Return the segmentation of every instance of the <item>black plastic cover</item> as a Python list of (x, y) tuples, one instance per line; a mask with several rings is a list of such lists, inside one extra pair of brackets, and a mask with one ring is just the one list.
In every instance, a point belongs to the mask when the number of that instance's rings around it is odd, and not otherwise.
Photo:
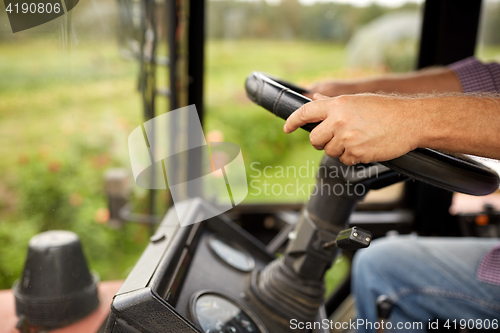
[(48, 231), (35, 236), (30, 240), (28, 253), (21, 279), (14, 284), (13, 291), (15, 296), (16, 312), (18, 316), (23, 315), (31, 325), (46, 328), (54, 328), (64, 326), (76, 321), (91, 313), (99, 304), (97, 289), (98, 277), (90, 274), (81, 246), (78, 236), (70, 231)]
[(356, 227), (352, 227), (352, 228), (341, 231), (337, 236), (336, 241), (337, 247), (346, 250), (353, 251), (361, 248), (365, 248), (369, 246), (372, 238), (372, 234), (368, 231)]

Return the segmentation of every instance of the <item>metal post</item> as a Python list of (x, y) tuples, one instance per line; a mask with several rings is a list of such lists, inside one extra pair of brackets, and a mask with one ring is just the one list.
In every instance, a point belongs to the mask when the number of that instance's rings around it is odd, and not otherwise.
[[(188, 105), (196, 104), (197, 114), (203, 126), (203, 115), (204, 111), (203, 98), (204, 58), (205, 30), (205, 0), (199, 1), (190, 0), (189, 9), (188, 57)], [(187, 175), (188, 179), (200, 178), (202, 171), (202, 155), (201, 150), (190, 150), (188, 154), (188, 171)], [(201, 133), (190, 133), (188, 139), (192, 141), (191, 147), (203, 141)], [(198, 188), (192, 188), (191, 186), (187, 188), (187, 197), (192, 197), (202, 193), (202, 189)]]

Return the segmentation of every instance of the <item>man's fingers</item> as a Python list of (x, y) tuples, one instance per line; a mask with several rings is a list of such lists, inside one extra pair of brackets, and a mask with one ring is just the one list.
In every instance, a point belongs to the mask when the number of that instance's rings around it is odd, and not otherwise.
[(334, 136), (324, 147), (325, 154), (331, 157), (337, 158), (343, 154), (344, 154), (345, 148), (336, 140)]
[(309, 136), (310, 142), (315, 149), (319, 150), (323, 150), (327, 143), (333, 138), (334, 134), (333, 127), (330, 122), (328, 117), (321, 123), (312, 130)]
[(290, 115), (286, 122), (284, 126), (284, 132), (289, 133), (294, 131), (298, 128), (308, 123), (313, 123), (323, 121), (327, 117), (328, 111), (328, 105), (326, 104), (327, 100), (317, 100), (305, 104)]
[(314, 91), (314, 89), (303, 94), (305, 96), (313, 100), (318, 100), (331, 98), (329, 97), (324, 95)]
[(344, 152), (339, 158), (342, 163), (348, 166), (352, 166), (358, 164), (359, 162), (355, 160), (352, 156)]
[(319, 93), (314, 93), (312, 97), (313, 100), (320, 100), (329, 99), (330, 97), (323, 95)]
[(344, 146), (340, 142), (339, 140), (334, 137), (324, 146), (325, 154), (331, 157), (335, 158), (339, 158), (342, 163), (348, 166), (353, 165), (360, 163), (359, 157), (355, 156), (346, 150)]

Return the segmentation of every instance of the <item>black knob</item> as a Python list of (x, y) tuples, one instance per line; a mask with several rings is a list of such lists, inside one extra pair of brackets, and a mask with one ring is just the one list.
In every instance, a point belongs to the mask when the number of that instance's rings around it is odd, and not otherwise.
[(390, 316), (393, 308), (393, 304), (389, 297), (385, 295), (380, 295), (377, 299), (376, 303), (378, 316), (381, 319), (389, 319)]
[(54, 328), (64, 326), (78, 320), (91, 313), (99, 304), (97, 289), (98, 278), (90, 274), (77, 234), (67, 231), (48, 231), (35, 236), (30, 240), (27, 257), (21, 279), (14, 284), (13, 288), (16, 304), (16, 312), (18, 316), (24, 316), (31, 325), (46, 328)]

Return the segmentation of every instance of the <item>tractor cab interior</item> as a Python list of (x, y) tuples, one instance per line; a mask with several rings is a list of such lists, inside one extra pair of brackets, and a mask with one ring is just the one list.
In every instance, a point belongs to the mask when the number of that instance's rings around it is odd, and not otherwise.
[[(169, 209), (151, 238), (148, 246), (114, 298), (105, 331), (110, 332), (246, 332), (276, 333), (281, 332), (330, 332), (325, 328), (292, 329), (290, 323), (293, 318), (305, 322), (339, 318), (349, 305), (350, 273), (343, 277), (334, 290), (326, 293), (325, 278), (339, 254), (348, 261), (357, 249), (368, 247), (372, 239), (383, 236), (389, 231), (445, 236), (480, 236), (480, 230), (466, 223), (474, 216), (450, 215), (453, 192), (479, 196), (495, 192), (499, 185), (498, 174), (478, 161), (427, 149), (418, 149), (392, 161), (355, 166), (352, 174), (332, 178), (326, 173), (318, 172), (316, 180), (320, 185), (328, 184), (329, 188), (350, 183), (354, 192), (338, 195), (320, 192), (312, 193), (305, 204), (277, 204), (273, 203), (241, 204), (220, 215), (216, 214), (216, 205), (206, 199), (187, 195), (183, 202)], [(200, 120), (204, 118), (204, 35), (206, 2), (186, 1), (170, 1), (167, 35), (169, 49), (170, 110), (195, 103)], [(447, 65), (475, 54), (482, 1), (428, 0), (424, 5), (417, 69), (437, 65)], [(300, 85), (254, 71), (241, 78), (241, 88), (255, 105), (253, 112), (261, 112), (265, 109), (284, 119), (309, 100)], [(356, 193), (356, 184), (371, 191), (383, 188), (396, 183), (404, 183), (404, 192), (397, 200), (380, 204), (360, 203), (368, 192)], [(325, 156), (317, 167), (329, 169), (344, 166), (338, 159)], [(181, 175), (175, 182), (180, 185), (185, 177), (192, 180), (200, 170), (189, 167), (190, 175)], [(194, 164), (202, 158), (193, 151), (183, 163)], [(152, 75), (152, 61), (143, 70), (145, 76)], [(308, 124), (302, 128), (310, 132), (316, 124)], [(369, 174), (356, 172), (356, 168), (370, 170)], [(150, 8), (147, 17), (151, 23), (154, 19)]]
[[(418, 324), (407, 330), (469, 333), (500, 328), (500, 266), (495, 264), (500, 255), (500, 165), (498, 161), (434, 149), (420, 148), (395, 155), (431, 132), (446, 136), (436, 144), (419, 142), (418, 147), (464, 147), (486, 156), (496, 156), (494, 103), (500, 82), (500, 0), (125, 0), (5, 1), (0, 6), (0, 138), (4, 139), (0, 173), (0, 333), (123, 333), (127, 332), (206, 333), (389, 333), (399, 323)], [(316, 111), (326, 113), (324, 125), (311, 117)], [(311, 102), (314, 91), (333, 98)], [(361, 140), (367, 155), (352, 154)], [(464, 96), (459, 92), (479, 92), (486, 95)], [(449, 102), (460, 110), (439, 108)], [(456, 318), (456, 327), (442, 325)], [(333, 158), (344, 145), (342, 158)], [(400, 157), (383, 161), (389, 153)]]

